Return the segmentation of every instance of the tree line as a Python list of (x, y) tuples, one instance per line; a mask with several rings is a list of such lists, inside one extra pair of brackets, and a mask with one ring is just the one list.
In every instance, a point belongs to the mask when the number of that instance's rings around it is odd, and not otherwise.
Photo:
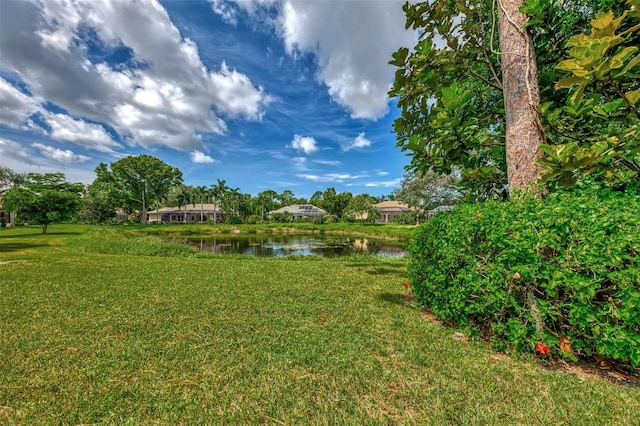
[[(455, 175), (441, 176), (432, 173), (424, 177), (407, 172), (399, 187), (390, 194), (376, 197), (366, 194), (353, 194), (349, 192), (339, 192), (332, 187), (314, 193), (309, 199), (298, 197), (289, 188), (279, 193), (273, 190), (265, 190), (253, 196), (230, 186), (221, 178), (209, 186), (193, 186), (184, 184), (181, 171), (150, 155), (127, 156), (110, 164), (101, 163), (96, 167), (96, 179), (89, 185), (67, 182), (63, 173), (38, 174), (34, 173), (22, 174), (5, 167), (0, 167), (0, 193), (4, 210), (11, 212), (10, 221), (14, 222), (16, 213), (20, 221), (42, 225), (44, 233), (50, 223), (73, 221), (97, 224), (115, 223), (118, 210), (131, 215), (143, 225), (147, 223), (147, 213), (162, 207), (176, 206), (180, 209), (211, 204), (215, 205), (226, 223), (254, 223), (267, 220), (287, 221), (291, 219), (287, 214), (269, 216), (270, 211), (296, 204), (312, 204), (326, 211), (329, 215), (317, 220), (324, 221), (376, 220), (378, 212), (372, 205), (384, 200), (398, 200), (406, 202), (419, 212), (439, 205), (455, 203), (460, 196)], [(412, 223), (419, 218), (412, 214), (400, 219), (406, 223)], [(201, 211), (201, 221), (205, 218)]]

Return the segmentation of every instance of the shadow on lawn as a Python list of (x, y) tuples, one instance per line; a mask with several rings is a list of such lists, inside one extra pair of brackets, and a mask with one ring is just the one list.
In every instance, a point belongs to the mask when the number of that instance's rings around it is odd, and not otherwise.
[(406, 278), (406, 265), (391, 266), (387, 265), (383, 266), (369, 266), (371, 265), (364, 266), (360, 264), (351, 264), (347, 266), (358, 268), (358, 270), (366, 273), (372, 275), (396, 275), (402, 279)]
[(16, 242), (6, 243), (6, 241), (2, 241), (0, 244), (0, 253), (4, 253), (25, 250), (46, 246), (50, 245), (45, 243), (41, 244), (28, 243)]
[(385, 293), (381, 293), (376, 296), (382, 301), (396, 305), (407, 306), (407, 299), (405, 295), (398, 293), (391, 293), (387, 292)]

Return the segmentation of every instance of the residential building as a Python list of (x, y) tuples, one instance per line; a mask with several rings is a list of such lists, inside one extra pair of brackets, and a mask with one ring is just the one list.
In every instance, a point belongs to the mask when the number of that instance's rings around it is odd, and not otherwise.
[(147, 223), (160, 223), (165, 224), (173, 222), (176, 223), (187, 223), (192, 224), (212, 220), (215, 222), (219, 222), (223, 220), (223, 214), (215, 204), (202, 204), (196, 203), (195, 205), (191, 204), (180, 207), (176, 206), (172, 207), (165, 207), (148, 211), (147, 214)]
[(379, 218), (375, 221), (378, 223), (388, 223), (393, 222), (393, 219), (402, 214), (408, 213), (412, 210), (407, 204), (400, 201), (384, 201), (373, 205), (379, 213)]
[(290, 214), (293, 220), (324, 216), (328, 212), (313, 205), (296, 205), (298, 204), (288, 206), (269, 212), (269, 215), (280, 214)]

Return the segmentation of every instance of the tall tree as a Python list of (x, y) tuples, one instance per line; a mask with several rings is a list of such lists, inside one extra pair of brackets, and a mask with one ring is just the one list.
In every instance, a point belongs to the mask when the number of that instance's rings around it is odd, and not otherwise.
[(109, 169), (102, 162), (96, 170), (97, 179), (110, 180), (114, 183), (120, 195), (122, 204), (132, 210), (139, 209), (141, 216), (141, 224), (146, 225), (148, 207), (154, 202), (167, 196), (171, 188), (182, 184), (182, 172), (178, 169), (167, 164), (155, 157), (144, 155), (125, 157), (111, 164)]
[(502, 82), (506, 129), (506, 154), (507, 178), (511, 195), (516, 190), (525, 190), (533, 187), (540, 175), (542, 167), (537, 161), (541, 156), (540, 145), (546, 141), (539, 113), (540, 96), (539, 94), (537, 66), (533, 40), (526, 26), (528, 17), (519, 10), (524, 6), (523, 0), (497, 0), (498, 5), (500, 50), (502, 69)]
[[(507, 190), (521, 189), (532, 181), (540, 172), (535, 160), (540, 156), (538, 146), (544, 138), (538, 108), (536, 68), (541, 84), (542, 112), (549, 110), (549, 103), (557, 108), (565, 106), (565, 97), (553, 90), (557, 77), (556, 65), (564, 56), (564, 45), (574, 33), (587, 29), (590, 21), (601, 7), (620, 9), (621, 0), (551, 0), (522, 2), (515, 0), (435, 0), (404, 5), (407, 26), (420, 31), (420, 40), (413, 50), (400, 48), (389, 63), (398, 67), (390, 96), (397, 97), (402, 114), (394, 123), (398, 146), (412, 156), (408, 170), (424, 173), (430, 170), (447, 175), (455, 166), (461, 170), (461, 185), (482, 199), (505, 196)], [(549, 135), (549, 118), (545, 116), (542, 122)], [(576, 114), (569, 109), (563, 113)], [(552, 145), (558, 140), (547, 140)]]
[(82, 196), (85, 189), (82, 183), (70, 183), (66, 181), (64, 174), (60, 173), (38, 174), (29, 172), (23, 185), (14, 187), (6, 192), (4, 204), (8, 210), (16, 211), (26, 220), (41, 225), (43, 233), (47, 232), (48, 224), (65, 221), (76, 217), (82, 205)]
[(121, 198), (111, 174), (107, 173), (107, 168), (105, 164), (100, 164), (96, 171), (98, 177), (88, 186), (87, 195), (82, 211), (81, 216), (82, 220), (91, 223), (105, 223), (115, 218), (117, 208), (122, 207)]

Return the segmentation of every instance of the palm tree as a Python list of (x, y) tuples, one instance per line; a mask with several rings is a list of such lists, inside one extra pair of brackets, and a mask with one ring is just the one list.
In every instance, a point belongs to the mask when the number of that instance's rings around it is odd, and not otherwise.
[(192, 202), (195, 208), (195, 200), (199, 200), (200, 204), (200, 222), (203, 222), (203, 200), (208, 196), (208, 192), (206, 187), (204, 186), (200, 186), (195, 188), (194, 189), (192, 200)]
[(184, 220), (185, 224), (187, 222), (186, 217), (186, 208), (187, 204), (191, 201), (192, 195), (191, 197), (191, 192), (189, 187), (185, 186), (182, 190), (178, 195), (177, 198), (177, 202), (179, 210), (180, 210), (183, 205), (185, 206), (185, 211)]
[[(226, 181), (224, 180), (217, 179), (217, 184), (211, 186), (210, 191), (217, 209), (220, 209), (220, 207), (224, 202), (227, 195), (230, 189), (231, 188), (226, 185)], [(217, 222), (217, 215), (214, 214), (214, 222)]]
[(258, 194), (257, 198), (261, 208), (261, 220), (264, 221), (265, 208), (268, 207), (269, 210), (273, 210), (273, 208), (275, 201), (278, 197), (278, 194), (273, 190), (267, 190)]

